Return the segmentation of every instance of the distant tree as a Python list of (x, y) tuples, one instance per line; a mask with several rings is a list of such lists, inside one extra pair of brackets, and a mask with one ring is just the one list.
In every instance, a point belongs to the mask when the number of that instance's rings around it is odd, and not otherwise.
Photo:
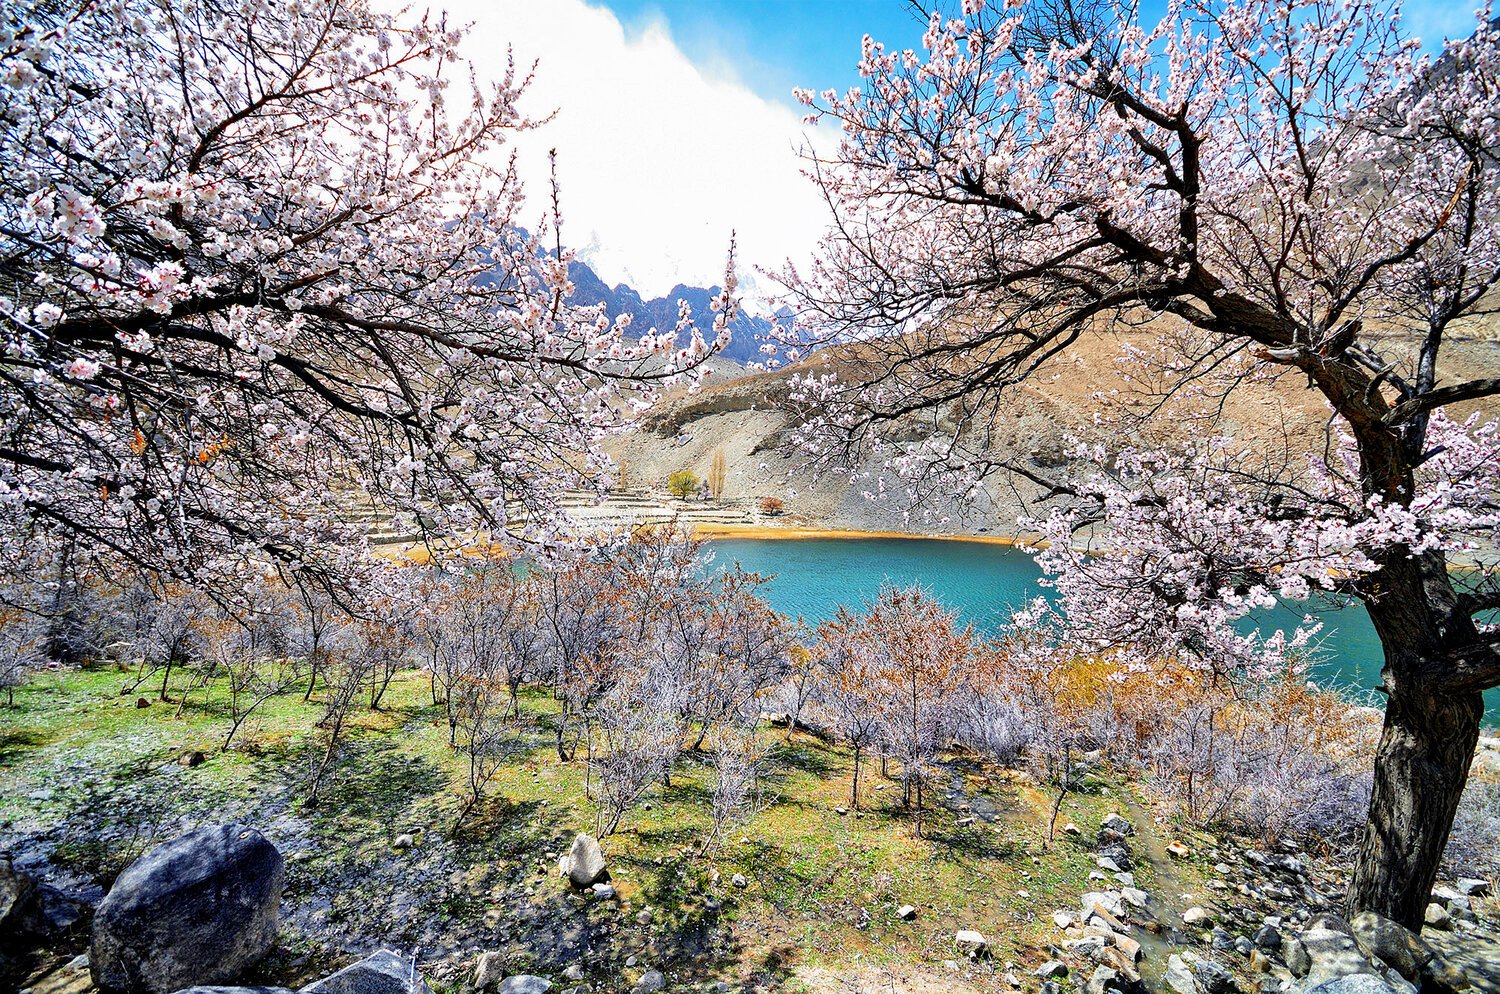
[(786, 506), (784, 501), (780, 498), (772, 496), (762, 497), (759, 503), (759, 508), (762, 514), (770, 516), (778, 516), (785, 513)]
[(667, 487), (669, 494), (684, 500), (696, 493), (701, 485), (699, 477), (690, 470), (679, 470), (671, 473), (668, 478)]
[(715, 448), (712, 453), (707, 482), (713, 497), (721, 502), (726, 496), (727, 468), (727, 461), (722, 448)]
[(6, 608), (0, 610), (0, 687), (4, 687), (7, 695), (7, 705), (14, 705), (14, 689), (24, 683), (29, 672), (41, 664), (44, 659), (42, 649), (45, 639), (45, 633), (35, 622), (34, 617), (19, 609)]
[[(1500, 581), (1488, 571), (1455, 581), (1452, 557), (1493, 548), (1500, 473), (1500, 428), (1443, 416), (1442, 407), (1500, 394), (1500, 378), (1439, 369), (1444, 343), (1493, 311), (1500, 261), (1500, 29), (1484, 10), (1472, 38), (1448, 43), (1437, 62), (1420, 56), (1391, 0), (1193, 0), (1156, 7), (1106, 0), (936, 3), (920, 52), (892, 51), (867, 38), (857, 88), (800, 95), (812, 114), (841, 126), (844, 140), (811, 168), (835, 217), (815, 264), (787, 275), (799, 321), (792, 344), (837, 358), (796, 377), (791, 399), (811, 415), (796, 435), (817, 464), (834, 470), (874, 462), (904, 476), (913, 499), (973, 494), (988, 476), (1009, 470), (1073, 505), (1049, 520), (1043, 566), (1072, 597), (1059, 645), (1124, 648), (1226, 677), (1263, 680), (1292, 658), (1305, 632), (1236, 642), (1236, 623), (1256, 608), (1322, 590), (1362, 600), (1384, 648), (1385, 733), (1347, 903), (1418, 930), (1476, 747), (1485, 689), (1500, 684), (1495, 637), (1475, 621), (1500, 605)], [(1185, 410), (1184, 397), (1209, 398), (1189, 452), (1087, 450), (1077, 473), (1044, 473), (1031, 461), (998, 459), (990, 444), (1014, 386), (1050, 372), (1097, 329), (1151, 322), (1147, 412)], [(1245, 381), (1305, 383), (1330, 409), (1328, 438), (1297, 439), (1265, 461), (1215, 441), (1218, 400)], [(1102, 554), (1080, 557), (1074, 528), (1088, 528)]]

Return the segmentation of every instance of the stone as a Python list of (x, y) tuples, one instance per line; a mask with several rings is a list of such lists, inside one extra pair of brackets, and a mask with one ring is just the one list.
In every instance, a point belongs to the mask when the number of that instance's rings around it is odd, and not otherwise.
[(1363, 912), (1353, 918), (1351, 924), (1357, 944), (1367, 957), (1385, 963), (1409, 981), (1419, 980), (1423, 968), (1435, 954), (1420, 938), (1399, 924), (1373, 912)]
[(1100, 935), (1088, 935), (1082, 937), (1064, 940), (1061, 944), (1062, 948), (1079, 956), (1091, 959), (1097, 959), (1107, 945), (1106, 940)]
[(506, 977), (499, 985), (498, 994), (545, 994), (554, 986), (551, 981), (543, 977), (523, 974)]
[(178, 757), (178, 764), (184, 767), (190, 768), (194, 768), (203, 764), (206, 760), (206, 756), (202, 751), (194, 750), (186, 750)]
[(1097, 854), (1099, 858), (1111, 860), (1114, 864), (1116, 871), (1131, 870), (1133, 865), (1128, 847), (1122, 843), (1114, 844), (1100, 847)]
[(1491, 892), (1491, 884), (1487, 880), (1475, 878), (1461, 878), (1456, 883), (1456, 889), (1461, 893), (1470, 897), (1487, 897)]
[(1082, 835), (1082, 830), (1077, 825), (1071, 822), (1067, 822), (1063, 827), (1062, 831), (1067, 834), (1074, 835)]
[(1427, 906), (1424, 916), (1425, 926), (1445, 931), (1452, 929), (1452, 919), (1450, 913), (1443, 905), (1436, 903), (1431, 903)]
[(899, 907), (896, 913), (898, 918), (902, 920), (910, 920), (914, 918), (916, 914), (916, 910), (914, 906), (907, 904)]
[(1072, 915), (1065, 911), (1055, 911), (1052, 916), (1052, 920), (1058, 929), (1067, 929), (1072, 925), (1074, 920)]
[(591, 888), (595, 897), (602, 900), (609, 900), (614, 899), (617, 895), (616, 889), (612, 884), (604, 883), (597, 883)]
[(582, 889), (589, 889), (595, 884), (608, 879), (607, 865), (599, 843), (591, 836), (581, 833), (576, 836), (568, 853), (561, 860), (559, 866), (562, 873), (575, 888)]
[(183, 989), (174, 994), (293, 994), (293, 992), (285, 988), (265, 986), (248, 986), (199, 985)]
[(979, 932), (972, 930), (959, 930), (955, 936), (955, 947), (960, 952), (976, 958), (987, 954), (989, 946), (987, 939)]
[(733, 887), (742, 889), (748, 887), (748, 881), (742, 874), (736, 873), (731, 877), (731, 884)]
[(1196, 926), (1203, 926), (1209, 924), (1212, 920), (1211, 916), (1203, 907), (1193, 906), (1181, 913), (1181, 920), (1186, 924)]
[(1116, 988), (1119, 980), (1119, 974), (1108, 966), (1100, 965), (1095, 968), (1084, 988), (1085, 994), (1106, 994)]
[(1116, 812), (1111, 812), (1102, 820), (1101, 827), (1127, 837), (1135, 834), (1134, 826), (1128, 819)]
[(416, 969), (412, 959), (392, 950), (378, 951), (323, 979), (302, 988), (299, 994), (432, 994), (425, 980)]
[(277, 932), (277, 916), (284, 886), (284, 861), (276, 848), (257, 831), (241, 824), (200, 827), (154, 848), (121, 872), (95, 913), (90, 949), (91, 976), (104, 994), (167, 994), (187, 987), (231, 982), (259, 961), (273, 945)]
[(571, 982), (577, 982), (583, 980), (585, 974), (582, 966), (579, 962), (574, 962), (564, 969), (562, 976), (567, 980)]
[(1282, 948), (1283, 938), (1278, 928), (1270, 924), (1264, 924), (1254, 933), (1253, 940), (1256, 946), (1260, 948), (1273, 951)]
[(1124, 915), (1121, 893), (1113, 891), (1095, 891), (1084, 893), (1080, 899), (1081, 909), (1086, 915), (1097, 908), (1101, 909), (1118, 918)]
[(1120, 868), (1114, 860), (1108, 857), (1102, 856), (1097, 858), (1096, 863), (1099, 869), (1112, 873), (1120, 872)]
[(1166, 851), (1175, 858), (1184, 859), (1191, 855), (1191, 849), (1179, 840), (1174, 840), (1166, 846)]
[(652, 969), (646, 971), (632, 988), (632, 994), (655, 994), (663, 989), (666, 985), (666, 980), (661, 971)]
[(1306, 977), (1311, 967), (1311, 959), (1300, 939), (1294, 937), (1284, 939), (1282, 946), (1282, 957), (1289, 971), (1296, 977)]
[(1034, 975), (1046, 979), (1068, 976), (1068, 966), (1060, 960), (1053, 959), (1045, 962), (1034, 971)]
[(396, 836), (393, 841), (392, 846), (397, 850), (406, 850), (412, 848), (415, 844), (414, 835), (404, 833)]
[(1171, 954), (1168, 959), (1168, 963), (1162, 978), (1164, 986), (1175, 994), (1198, 994), (1197, 987), (1190, 969), (1182, 957), (1176, 954)]
[(138, 709), (145, 709), (151, 707), (151, 701), (145, 697), (138, 697), (135, 706)]
[(491, 990), (498, 985), (504, 976), (505, 958), (504, 953), (497, 951), (487, 951), (480, 954), (476, 961), (476, 965), (473, 984), (476, 990), (481, 991)]
[(1256, 948), (1251, 951), (1248, 961), (1249, 970), (1254, 973), (1268, 973), (1274, 963), (1267, 954), (1259, 948)]
[(1379, 977), (1370, 973), (1365, 973), (1336, 977), (1306, 988), (1306, 994), (1392, 994), (1394, 988)]
[(1117, 934), (1114, 938), (1114, 944), (1127, 958), (1132, 965), (1138, 963), (1143, 955), (1143, 949), (1141, 943), (1129, 936)]
[(1374, 973), (1374, 968), (1361, 952), (1352, 932), (1343, 932), (1336, 926), (1348, 924), (1335, 917), (1325, 915), (1314, 918), (1311, 926), (1301, 934), (1300, 941), (1310, 961), (1307, 976), (1307, 987), (1311, 988), (1325, 981), (1340, 977), (1363, 973)]
[(1192, 965), (1193, 978), (1205, 994), (1237, 994), (1238, 986), (1231, 972), (1222, 965), (1212, 959), (1201, 959)]
[(1120, 892), (1123, 902), (1141, 911), (1147, 908), (1149, 897), (1145, 891), (1129, 886), (1121, 888)]

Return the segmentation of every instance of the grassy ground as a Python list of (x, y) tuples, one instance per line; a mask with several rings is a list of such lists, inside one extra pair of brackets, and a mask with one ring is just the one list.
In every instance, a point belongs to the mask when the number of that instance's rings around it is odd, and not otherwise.
[[(209, 686), (164, 703), (143, 687), (121, 694), (134, 675), (113, 671), (46, 674), (18, 691), (14, 708), (0, 708), (0, 779), (13, 786), (0, 794), (0, 846), (24, 862), (46, 859), (64, 883), (107, 882), (145, 849), (196, 823), (241, 820), (265, 831), (288, 857), (282, 952), (266, 969), (266, 980), (299, 980), (376, 945), (416, 948), (435, 980), (457, 984), (479, 949), (509, 949), (513, 968), (556, 972), (576, 958), (606, 987), (630, 982), (629, 955), (678, 981), (712, 979), (775, 985), (798, 973), (910, 965), (943, 971), (957, 929), (978, 929), (995, 946), (993, 965), (964, 968), (979, 986), (992, 986), (1009, 960), (1020, 970), (1046, 959), (1043, 944), (1056, 938), (1049, 912), (1075, 906), (1093, 868), (1092, 835), (1104, 813), (1134, 803), (1105, 778), (1066, 798), (1059, 823), (1075, 821), (1085, 834), (1045, 841), (1050, 801), (1026, 776), (963, 756), (945, 756), (940, 787), (919, 839), (896, 785), (867, 763), (859, 812), (849, 811), (850, 754), (810, 736), (777, 737), (769, 785), (774, 801), (708, 857), (698, 858), (712, 769), (691, 754), (604, 845), (622, 901), (617, 905), (571, 895), (556, 876), (554, 864), (576, 833), (594, 826), (581, 762), (559, 763), (547, 727), (554, 703), (543, 693), (527, 693), (509, 752), (483, 803), (456, 833), (451, 828), (466, 791), (466, 758), (447, 747), (447, 727), (420, 673), (398, 675), (379, 712), (361, 711), (319, 806), (300, 803), (323, 739), (313, 727), (321, 708), (296, 693), (272, 699), (241, 728), (231, 749), (220, 751), (228, 721), (221, 688)], [(176, 761), (186, 749), (206, 752), (205, 764), (190, 768)], [(1140, 886), (1154, 887), (1150, 865), (1136, 869)], [(409, 851), (391, 845), (402, 832), (417, 836)], [(896, 916), (903, 903), (919, 909), (910, 922)], [(728, 884), (736, 872), (749, 880), (743, 891)], [(648, 925), (635, 920), (644, 907), (653, 913)]]

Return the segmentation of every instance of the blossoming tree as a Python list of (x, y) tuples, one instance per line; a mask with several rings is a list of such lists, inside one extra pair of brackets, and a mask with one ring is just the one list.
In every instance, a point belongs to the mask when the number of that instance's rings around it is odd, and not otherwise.
[[(112, 3), (10, 7), (0, 25), (0, 508), (7, 565), (16, 570), (57, 534), (82, 539), (82, 551), (205, 583), (274, 564), (325, 585), (346, 580), (366, 557), (354, 519), (371, 506), (413, 517), (428, 539), (549, 525), (560, 489), (603, 487), (610, 468), (595, 444), (713, 348), (685, 311), (678, 327), (629, 338), (625, 322), (571, 306), (556, 205), (526, 216), (507, 135), (532, 125), (518, 107), (530, 78), (512, 62), (496, 83), (485, 82), (461, 54), (462, 33), (430, 18), (405, 21), (351, 0), (121, 0)], [(724, 293), (710, 339), (726, 333), (731, 291)]]
[[(795, 342), (836, 346), (837, 361), (798, 376), (795, 396), (821, 412), (800, 440), (824, 467), (849, 467), (877, 452), (916, 488), (949, 471), (971, 486), (1008, 468), (1041, 482), (1068, 506), (1040, 523), (1054, 543), (1044, 557), (1075, 635), (1124, 653), (1132, 666), (1171, 658), (1253, 679), (1284, 663), (1310, 631), (1264, 639), (1242, 636), (1233, 623), (1272, 600), (1330, 588), (1362, 599), (1384, 646), (1385, 731), (1349, 902), (1418, 928), (1477, 739), (1482, 689), (1500, 683), (1500, 654), (1476, 617), (1500, 604), (1488, 580), (1454, 581), (1452, 557), (1493, 539), (1499, 449), (1493, 424), (1445, 417), (1442, 407), (1500, 393), (1500, 378), (1445, 380), (1439, 360), (1446, 337), (1487, 312), (1500, 271), (1496, 152), (1500, 131), (1500, 36), (1489, 22), (1430, 61), (1401, 32), (1397, 6), (1382, 0), (1175, 0), (1158, 23), (1143, 20), (1140, 6), (1106, 0), (970, 0), (932, 16), (921, 52), (888, 50), (867, 38), (856, 89), (801, 95), (811, 114), (843, 128), (838, 152), (809, 164), (833, 214), (833, 227), (811, 269), (785, 276), (800, 317)], [(1199, 388), (1228, 371), (1226, 390), (1248, 377), (1297, 379), (1324, 399), (1334, 415), (1330, 443), (1309, 442), (1303, 458), (1265, 467), (1228, 442), (1201, 440), (1187, 453), (1080, 451), (1087, 466), (1056, 481), (1027, 461), (1004, 465), (983, 445), (1011, 387), (1069, 353), (1082, 334), (1115, 323), (1160, 330), (1157, 366), (1171, 392)], [(1071, 552), (1081, 525), (1111, 554), (1087, 557)]]

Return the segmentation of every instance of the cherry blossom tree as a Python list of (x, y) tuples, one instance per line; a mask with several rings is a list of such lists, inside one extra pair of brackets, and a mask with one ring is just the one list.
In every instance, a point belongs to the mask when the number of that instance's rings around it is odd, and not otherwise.
[[(1500, 271), (1496, 149), (1500, 147), (1500, 33), (1483, 12), (1474, 35), (1427, 59), (1402, 32), (1397, 3), (1377, 0), (1177, 0), (1158, 21), (1116, 0), (969, 0), (933, 13), (920, 51), (892, 51), (867, 38), (855, 89), (801, 94), (813, 117), (843, 128), (838, 151), (809, 163), (834, 219), (813, 267), (785, 274), (799, 322), (788, 342), (835, 347), (796, 376), (792, 398), (814, 414), (800, 439), (816, 467), (846, 470), (872, 458), (920, 499), (936, 492), (964, 496), (1010, 469), (1079, 506), (1049, 521), (1055, 549), (1044, 559), (1065, 596), (1100, 596), (1099, 639), (1140, 657), (1179, 656), (1253, 676), (1286, 655), (1309, 632), (1246, 640), (1231, 625), (1250, 608), (1330, 584), (1364, 602), (1384, 647), (1385, 724), (1370, 807), (1348, 901), (1418, 928), (1474, 751), (1485, 688), (1500, 683), (1500, 653), (1475, 616), (1500, 604), (1492, 583), (1458, 584), (1448, 567), (1493, 536), (1497, 432), (1486, 422), (1444, 417), (1442, 408), (1500, 393), (1500, 378), (1444, 378), (1443, 344), (1490, 308)], [(1307, 440), (1281, 473), (1240, 472), (1228, 447), (1201, 440), (1187, 454), (1089, 454), (1083, 481), (1055, 480), (1029, 461), (999, 459), (986, 443), (1004, 416), (1007, 390), (1068, 356), (1083, 335), (1109, 326), (1155, 329), (1166, 406), (1185, 391), (1229, 390), (1250, 377), (1304, 384), (1330, 407), (1332, 438)], [(1073, 525), (1089, 525), (1121, 559), (1070, 557)]]
[[(413, 520), (435, 549), (478, 530), (500, 535), (548, 528), (560, 489), (606, 487), (611, 466), (596, 444), (700, 362), (712, 347), (684, 309), (677, 327), (626, 336), (627, 322), (572, 305), (555, 188), (550, 208), (528, 216), (507, 146), (509, 135), (533, 125), (518, 108), (530, 76), (502, 55), (500, 79), (491, 84), (463, 57), (463, 34), (440, 19), (385, 15), (355, 0), (124, 0), (105, 4), (26, 3), (8, 8), (0, 33), (0, 501), (7, 562), (22, 563), (26, 545), (68, 536), (82, 558), (117, 559), (200, 584), (259, 572), (262, 559), (332, 588), (356, 577), (365, 552), (356, 518), (372, 509)], [(732, 309), (732, 275), (707, 337), (723, 337)]]

